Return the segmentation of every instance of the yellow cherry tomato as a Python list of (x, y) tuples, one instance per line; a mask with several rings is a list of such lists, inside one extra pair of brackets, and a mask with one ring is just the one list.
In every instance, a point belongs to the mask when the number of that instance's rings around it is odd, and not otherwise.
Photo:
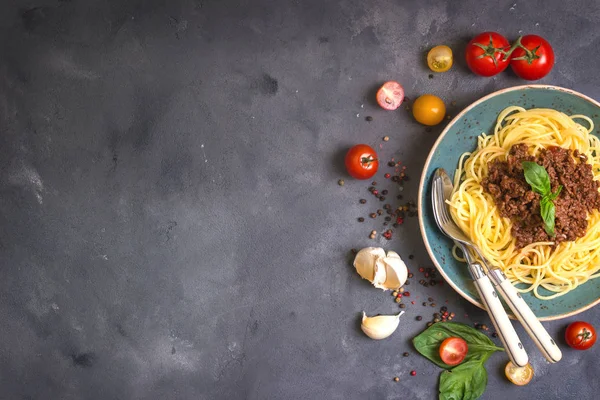
[(452, 67), (453, 63), (453, 54), (451, 49), (447, 46), (443, 45), (438, 45), (440, 46), (436, 46), (429, 51), (427, 57), (427, 63), (430, 69), (435, 72), (446, 72)]
[(430, 94), (424, 94), (414, 101), (412, 108), (414, 118), (420, 123), (425, 125), (432, 126), (439, 124), (444, 119), (446, 112), (445, 106), (442, 100), (437, 96)]
[(534, 373), (532, 366), (529, 364), (523, 367), (516, 367), (513, 363), (509, 361), (505, 368), (505, 375), (513, 384), (521, 386), (525, 385), (529, 383), (533, 377)]

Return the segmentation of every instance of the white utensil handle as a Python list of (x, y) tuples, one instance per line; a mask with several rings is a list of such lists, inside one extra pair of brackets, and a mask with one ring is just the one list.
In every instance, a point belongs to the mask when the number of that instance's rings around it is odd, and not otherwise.
[(548, 361), (554, 363), (558, 362), (562, 357), (562, 352), (522, 297), (506, 277), (502, 271), (496, 268), (488, 271), (494, 284), (499, 291), (514, 314), (521, 323), (530, 337), (532, 338), (536, 345)]
[(488, 276), (485, 274), (481, 265), (477, 263), (473, 263), (468, 266), (481, 299), (503, 344), (509, 358), (515, 365), (522, 367), (528, 364), (528, 356), (497, 294)]

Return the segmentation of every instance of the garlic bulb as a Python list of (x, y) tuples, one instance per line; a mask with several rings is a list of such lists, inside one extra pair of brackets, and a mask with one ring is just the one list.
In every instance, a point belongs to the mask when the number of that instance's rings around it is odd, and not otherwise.
[(361, 326), (363, 332), (372, 339), (379, 340), (389, 337), (397, 328), (399, 324), (399, 318), (405, 312), (403, 311), (396, 315), (381, 315), (370, 317), (369, 318), (363, 310), (363, 316)]
[(406, 281), (408, 273), (407, 267), (398, 254), (392, 251), (385, 252), (382, 248), (368, 247), (360, 250), (357, 254), (354, 261), (354, 265), (358, 273), (363, 279), (367, 279), (376, 287), (385, 290), (392, 290), (400, 288)]

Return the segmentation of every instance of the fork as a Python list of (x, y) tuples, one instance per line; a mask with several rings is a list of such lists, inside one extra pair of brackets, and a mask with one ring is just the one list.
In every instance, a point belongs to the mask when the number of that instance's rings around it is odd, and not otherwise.
[(554, 363), (558, 362), (562, 357), (562, 352), (530, 308), (521, 295), (510, 282), (505, 275), (502, 270), (496, 267), (490, 267), (489, 263), (475, 244), (469, 241), (463, 233), (454, 223), (449, 215), (445, 201), (450, 199), (453, 188), (452, 182), (446, 172), (442, 169), (438, 169), (434, 175), (434, 182), (436, 178), (440, 181), (442, 190), (440, 191), (438, 186), (438, 194), (442, 194), (443, 207), (441, 207), (446, 221), (450, 222), (452, 227), (452, 233), (460, 236), (455, 237), (455, 241), (462, 241), (463, 252), (466, 256), (468, 262), (471, 263), (475, 260), (468, 258), (472, 255), (465, 250), (465, 246), (472, 248), (484, 265), (488, 275), (495, 287), (524, 328), (527, 333), (532, 339), (540, 351), (549, 362)]
[(468, 261), (470, 274), (481, 299), (512, 363), (520, 367), (527, 365), (528, 361), (528, 356), (489, 278), (485, 273), (482, 265), (473, 258), (469, 251), (474, 246), (453, 221), (449, 213), (445, 200), (452, 191), (450, 186), (450, 193), (444, 193), (448, 191), (443, 178), (448, 176), (443, 169), (436, 169), (432, 184), (432, 202), (434, 218), (441, 231), (456, 242), (462, 249)]

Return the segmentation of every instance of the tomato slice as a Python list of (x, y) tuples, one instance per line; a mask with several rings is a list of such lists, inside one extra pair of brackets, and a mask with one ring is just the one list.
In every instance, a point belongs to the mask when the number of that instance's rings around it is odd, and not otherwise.
[(395, 110), (402, 104), (404, 97), (404, 89), (398, 82), (394, 81), (388, 81), (379, 89), (376, 96), (378, 104), (383, 108), (387, 110)]
[(457, 337), (451, 337), (444, 340), (441, 344), (439, 349), (439, 353), (442, 360), (445, 363), (452, 366), (460, 364), (464, 359), (468, 352), (468, 347), (467, 343), (464, 339)]
[(526, 385), (530, 382), (533, 377), (534, 372), (532, 367), (530, 363), (523, 367), (516, 367), (513, 363), (509, 361), (505, 368), (505, 374), (508, 379), (514, 384), (520, 386)]
[(427, 57), (427, 62), (428, 66), (432, 71), (441, 73), (448, 71), (452, 67), (453, 63), (453, 54), (451, 49), (447, 46), (443, 45), (438, 45), (440, 46), (436, 46), (429, 51)]

